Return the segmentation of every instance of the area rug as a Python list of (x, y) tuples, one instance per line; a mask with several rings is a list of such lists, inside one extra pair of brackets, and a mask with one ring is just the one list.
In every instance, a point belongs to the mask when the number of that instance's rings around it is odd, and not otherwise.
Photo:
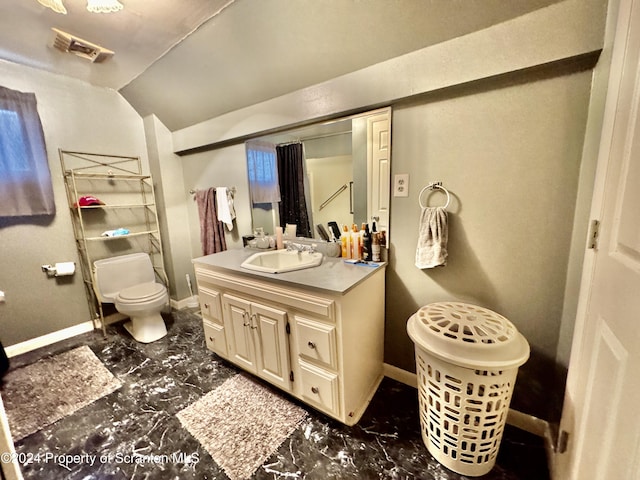
[(306, 411), (244, 375), (240, 374), (228, 379), (220, 386), (177, 414), (184, 427), (196, 438), (228, 476), (232, 480), (241, 480), (246, 479), (275, 452), (285, 439), (294, 431), (307, 415)]
[(2, 396), (14, 442), (42, 429), (121, 387), (121, 382), (114, 377), (86, 345), (77, 348), (8, 372), (4, 377), (2, 389)]

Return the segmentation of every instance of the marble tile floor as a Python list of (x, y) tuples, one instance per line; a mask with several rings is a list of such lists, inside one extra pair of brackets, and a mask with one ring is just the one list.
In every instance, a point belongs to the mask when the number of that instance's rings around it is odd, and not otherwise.
[[(109, 326), (106, 338), (96, 330), (11, 359), (11, 369), (28, 364), (45, 356), (63, 352), (80, 345), (88, 345), (112, 373), (124, 383), (122, 388), (48, 427), (16, 443), (16, 450), (22, 460), (34, 460), (21, 466), (24, 479), (180, 479), (228, 479), (226, 475), (194, 438), (183, 428), (175, 415), (240, 371), (206, 349), (200, 318), (192, 311), (173, 311), (165, 317), (169, 332), (165, 339), (146, 345), (135, 342), (120, 324)], [(417, 391), (391, 379), (385, 378), (360, 422), (355, 427), (347, 427), (303, 405), (309, 414), (305, 421), (250, 478), (259, 480), (292, 479), (322, 480), (335, 479), (390, 479), (459, 480), (468, 478), (441, 467), (429, 454), (420, 437)], [(507, 427), (496, 466), (481, 480), (545, 480), (549, 479), (542, 440), (512, 427)], [(172, 460), (155, 463), (138, 461), (153, 455)]]

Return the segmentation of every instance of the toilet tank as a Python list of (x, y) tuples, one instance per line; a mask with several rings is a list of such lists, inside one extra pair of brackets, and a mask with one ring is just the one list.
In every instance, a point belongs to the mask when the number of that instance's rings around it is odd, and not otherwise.
[(155, 274), (149, 255), (145, 253), (135, 253), (94, 261), (94, 269), (95, 289), (99, 299), (103, 303), (114, 303), (115, 297), (119, 291), (132, 286), (144, 283), (155, 282)]

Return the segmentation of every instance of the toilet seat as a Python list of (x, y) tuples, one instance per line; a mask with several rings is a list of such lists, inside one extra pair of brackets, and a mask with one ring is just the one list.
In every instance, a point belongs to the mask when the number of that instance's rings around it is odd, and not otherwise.
[(154, 283), (145, 283), (129, 287), (119, 292), (116, 298), (119, 304), (137, 304), (142, 302), (146, 303), (155, 301), (165, 296), (166, 294), (166, 289), (162, 284), (153, 282)]

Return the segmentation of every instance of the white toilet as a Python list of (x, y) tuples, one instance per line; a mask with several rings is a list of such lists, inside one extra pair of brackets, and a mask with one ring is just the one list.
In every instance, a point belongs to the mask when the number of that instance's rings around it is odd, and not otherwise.
[(155, 274), (149, 255), (145, 253), (135, 253), (99, 260), (94, 262), (95, 287), (98, 298), (102, 303), (114, 303), (117, 311), (131, 318), (124, 326), (136, 340), (143, 343), (149, 343), (164, 337), (167, 333), (166, 326), (160, 313), (169, 300), (167, 290), (164, 285), (156, 282)]

